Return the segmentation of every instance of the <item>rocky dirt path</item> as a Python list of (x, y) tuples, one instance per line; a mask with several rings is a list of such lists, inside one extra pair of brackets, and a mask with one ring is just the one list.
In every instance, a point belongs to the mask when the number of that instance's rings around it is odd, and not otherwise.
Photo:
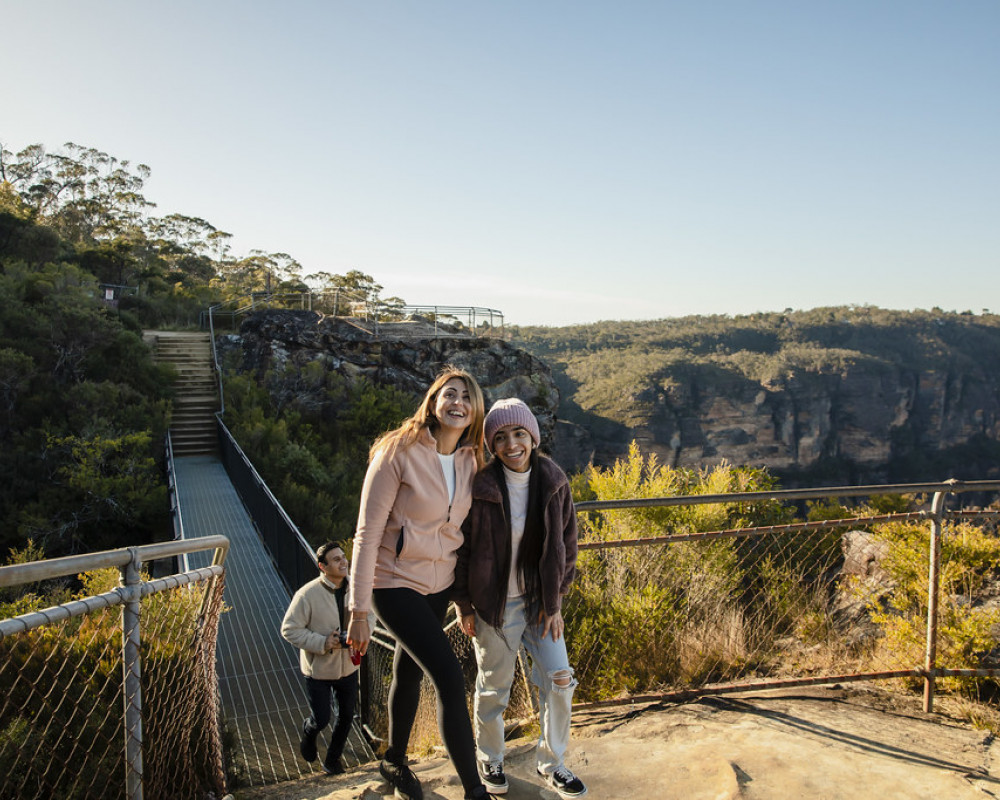
[[(569, 765), (588, 783), (592, 800), (655, 798), (677, 800), (977, 800), (1000, 796), (1000, 763), (995, 763), (994, 736), (944, 714), (922, 715), (917, 698), (864, 689), (814, 688), (758, 695), (710, 697), (684, 705), (619, 708), (576, 713)], [(378, 800), (390, 791), (372, 768), (337, 777), (316, 777), (285, 784), (235, 792), (236, 800)], [(511, 800), (559, 800), (534, 774), (533, 743), (523, 739), (510, 742), (507, 765)], [(449, 763), (443, 758), (425, 758), (414, 764), (428, 800), (459, 800), (464, 796)]]

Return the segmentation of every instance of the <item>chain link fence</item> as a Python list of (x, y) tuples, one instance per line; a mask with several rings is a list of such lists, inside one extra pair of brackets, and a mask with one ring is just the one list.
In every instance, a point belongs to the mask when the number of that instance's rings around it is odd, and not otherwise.
[[(934, 686), (965, 678), (1000, 677), (1000, 510), (945, 510), (945, 497), (970, 490), (996, 497), (1000, 482), (985, 482), (802, 490), (579, 503), (581, 538), (577, 577), (563, 605), (568, 651), (579, 682), (574, 701), (578, 706), (683, 699), (703, 694), (862, 680), (902, 679), (913, 688), (925, 687), (925, 710), (931, 710)], [(790, 518), (792, 513), (772, 513), (785, 503), (810, 499), (858, 498), (907, 494), (916, 498), (917, 510), (697, 532), (667, 509), (698, 506), (701, 517), (742, 504), (735, 517)], [(388, 633), (376, 631), (365, 664), (362, 714), (371, 736), (385, 738), (393, 643)], [(411, 746), (416, 753), (439, 745), (433, 689), (426, 680)], [(513, 725), (531, 718), (537, 706), (527, 674), (528, 658), (523, 652), (506, 720)], [(466, 672), (470, 706), (477, 668), (470, 640), (451, 622), (447, 630)], [(676, 532), (651, 536), (665, 528)]]
[[(681, 699), (707, 693), (867, 679), (902, 678), (913, 684), (929, 683), (924, 705), (929, 709), (934, 679), (955, 674), (990, 676), (999, 665), (1000, 585), (995, 579), (1000, 562), (996, 525), (1000, 511), (947, 512), (942, 505), (946, 494), (975, 489), (997, 492), (998, 481), (964, 486), (940, 484), (818, 490), (581, 503), (581, 542), (577, 578), (563, 607), (570, 658), (580, 682), (575, 701), (585, 704), (639, 699)], [(654, 531), (659, 523), (683, 532), (683, 526), (665, 523), (664, 507), (739, 503), (854, 495), (899, 493), (939, 489), (922, 510), (753, 527), (630, 538), (629, 533)]]
[[(215, 660), (215, 653), (224, 582), (221, 558), (228, 541), (218, 536), (189, 542), (164, 544), (1, 567), (0, 674), (0, 798), (208, 798), (226, 793)], [(217, 561), (210, 567), (151, 581), (138, 572), (141, 561), (169, 557), (192, 550), (215, 548)], [(61, 602), (38, 611), (31, 609), (44, 601), (36, 582), (80, 574), (84, 588), (73, 600), (63, 588)]]

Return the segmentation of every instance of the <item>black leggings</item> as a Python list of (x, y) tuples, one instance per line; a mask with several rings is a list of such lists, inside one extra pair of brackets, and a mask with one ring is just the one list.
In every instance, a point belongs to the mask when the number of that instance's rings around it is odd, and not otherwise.
[(450, 589), (431, 595), (423, 595), (409, 588), (374, 589), (372, 602), (375, 611), (382, 623), (397, 640), (393, 663), (393, 678), (389, 693), (389, 745), (385, 758), (403, 764), (419, 702), (422, 676), (426, 672), (435, 687), (438, 701), (438, 721), (442, 739), (468, 796), (481, 783), (476, 762), (474, 737), (465, 696), (465, 684), (462, 669), (442, 627), (449, 601)]

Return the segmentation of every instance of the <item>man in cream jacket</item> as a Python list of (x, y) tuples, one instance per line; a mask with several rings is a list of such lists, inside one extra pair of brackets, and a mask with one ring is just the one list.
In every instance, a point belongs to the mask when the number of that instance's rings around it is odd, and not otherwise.
[(285, 614), (281, 628), (282, 636), (300, 650), (300, 667), (304, 676), (311, 714), (303, 723), (300, 750), (302, 757), (311, 763), (317, 759), (317, 737), (330, 721), (332, 700), (336, 696), (338, 713), (323, 765), (326, 774), (339, 774), (345, 771), (340, 758), (349, 734), (358, 694), (358, 666), (352, 661), (350, 649), (340, 634), (346, 629), (344, 613), (347, 587), (348, 563), (342, 548), (331, 542), (320, 546), (316, 552), (317, 565), (321, 574), (296, 592)]

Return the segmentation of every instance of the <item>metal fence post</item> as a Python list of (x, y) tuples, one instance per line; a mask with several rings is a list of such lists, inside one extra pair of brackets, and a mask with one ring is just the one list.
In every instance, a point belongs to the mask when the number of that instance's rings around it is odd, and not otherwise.
[(130, 563), (121, 568), (126, 599), (123, 608), (123, 659), (126, 789), (128, 800), (143, 800), (142, 723), (142, 706), (140, 676), (140, 562), (138, 552), (133, 548), (128, 548), (132, 556)]
[(933, 497), (929, 550), (928, 601), (927, 631), (925, 665), (923, 709), (926, 714), (932, 712), (935, 688), (936, 650), (938, 626), (938, 612), (943, 508), (946, 492), (936, 492)]

